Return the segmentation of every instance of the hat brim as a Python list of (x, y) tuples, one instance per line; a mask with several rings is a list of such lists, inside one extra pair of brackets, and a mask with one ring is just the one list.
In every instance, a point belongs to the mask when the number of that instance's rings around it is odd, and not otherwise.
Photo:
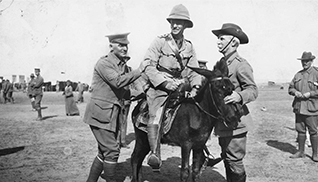
[(231, 35), (238, 38), (239, 39), (241, 44), (246, 44), (250, 41), (249, 40), (247, 36), (243, 31), (240, 31), (239, 33), (232, 28), (225, 28), (227, 29), (212, 30), (212, 33), (218, 37), (221, 35)]
[(179, 20), (183, 20), (186, 21), (186, 27), (188, 28), (192, 28), (193, 26), (193, 22), (191, 20), (185, 19), (181, 17), (179, 18), (167, 18), (167, 20), (170, 24), (171, 20), (175, 19)]
[(297, 58), (297, 60), (313, 60), (317, 57), (313, 56), (310, 58)]

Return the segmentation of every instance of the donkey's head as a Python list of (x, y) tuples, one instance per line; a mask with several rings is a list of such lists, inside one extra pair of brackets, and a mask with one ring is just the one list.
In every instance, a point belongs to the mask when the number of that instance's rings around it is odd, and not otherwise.
[(236, 128), (240, 119), (242, 115), (242, 109), (241, 105), (236, 103), (232, 104), (225, 104), (224, 99), (226, 96), (231, 95), (234, 89), (234, 86), (230, 80), (228, 76), (228, 68), (226, 62), (223, 60), (217, 62), (214, 67), (213, 71), (197, 68), (190, 68), (192, 69), (206, 78), (206, 84), (205, 86), (209, 88), (210, 97), (211, 101), (210, 101), (216, 110), (217, 116), (220, 121), (224, 123), (227, 127), (232, 128)]

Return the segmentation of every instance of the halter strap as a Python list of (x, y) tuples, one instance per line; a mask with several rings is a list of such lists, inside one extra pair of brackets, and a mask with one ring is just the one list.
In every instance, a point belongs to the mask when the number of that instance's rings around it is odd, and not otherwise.
[(211, 80), (212, 81), (216, 81), (226, 79), (227, 79), (228, 81), (229, 77), (217, 77)]

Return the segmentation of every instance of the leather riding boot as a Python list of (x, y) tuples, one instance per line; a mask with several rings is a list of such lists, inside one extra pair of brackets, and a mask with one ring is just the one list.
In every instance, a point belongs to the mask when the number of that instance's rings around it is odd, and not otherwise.
[(232, 172), (229, 165), (226, 161), (224, 161), (224, 165), (226, 174), (226, 178), (227, 182), (233, 182), (232, 179)]
[(297, 152), (291, 156), (289, 157), (292, 158), (304, 158), (305, 156), (304, 149), (305, 151), (305, 146), (306, 136), (305, 134), (303, 135), (298, 134), (298, 148), (299, 148)]
[(236, 173), (234, 173), (231, 169), (229, 165), (225, 165), (226, 174), (226, 178), (227, 182), (246, 182), (246, 173), (244, 172), (240, 174)]
[(151, 166), (154, 172), (159, 172), (159, 170), (161, 166), (162, 163), (160, 157), (160, 145), (158, 137), (159, 133), (159, 125), (157, 124), (148, 124), (147, 128), (148, 134), (148, 139), (150, 146), (151, 152), (149, 156), (148, 157), (148, 165)]
[(310, 138), (312, 149), (312, 159), (314, 162), (318, 162), (317, 149), (318, 151), (318, 136), (310, 136)]
[(103, 162), (97, 157), (95, 157), (95, 158), (90, 169), (90, 172), (88, 178), (86, 182), (97, 182), (101, 173), (103, 170)]
[(117, 163), (110, 163), (104, 162), (103, 164), (103, 168), (104, 172), (103, 177), (106, 181), (107, 182), (116, 182), (115, 177)]
[(234, 177), (232, 181), (235, 182), (246, 182), (246, 173), (245, 172), (241, 174), (237, 174), (233, 175)]
[(42, 119), (42, 115), (40, 107), (38, 110), (37, 108), (38, 116), (36, 120), (37, 121), (41, 121)]

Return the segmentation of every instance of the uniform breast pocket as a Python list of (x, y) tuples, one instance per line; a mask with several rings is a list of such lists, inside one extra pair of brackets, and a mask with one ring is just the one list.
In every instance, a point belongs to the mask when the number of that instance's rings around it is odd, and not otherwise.
[(102, 101), (94, 101), (94, 103), (92, 105), (92, 118), (99, 121), (100, 122), (104, 123), (108, 123), (110, 122), (112, 117), (114, 113), (113, 112), (114, 104), (108, 102)]

